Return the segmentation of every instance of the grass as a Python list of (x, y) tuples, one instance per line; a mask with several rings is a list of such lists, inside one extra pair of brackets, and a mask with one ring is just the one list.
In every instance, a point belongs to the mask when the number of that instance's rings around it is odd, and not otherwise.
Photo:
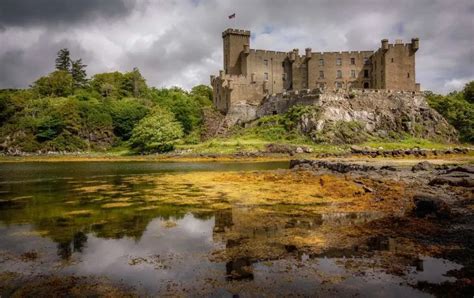
[(445, 144), (441, 143), (433, 142), (429, 140), (416, 138), (407, 138), (397, 141), (387, 141), (379, 140), (369, 141), (361, 144), (361, 146), (365, 146), (373, 148), (377, 148), (381, 147), (385, 150), (406, 149), (411, 149), (417, 147), (423, 149), (431, 149), (442, 150), (451, 149), (455, 147), (469, 147), (469, 144)]

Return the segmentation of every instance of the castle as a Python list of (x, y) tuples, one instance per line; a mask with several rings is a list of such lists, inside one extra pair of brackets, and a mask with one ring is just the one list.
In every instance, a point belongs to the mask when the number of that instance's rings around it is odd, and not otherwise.
[(404, 44), (398, 39), (394, 44), (390, 44), (386, 38), (381, 41), (381, 47), (375, 51), (323, 52), (312, 52), (311, 48), (306, 48), (304, 55), (300, 55), (297, 48), (289, 52), (284, 52), (250, 49), (250, 31), (234, 29), (227, 29), (222, 34), (223, 39), (224, 69), (220, 71), (219, 76), (211, 76), (211, 83), (213, 90), (213, 103), (222, 113), (227, 113), (233, 105), (241, 103), (256, 106), (260, 105), (264, 98), (272, 94), (293, 91), (313, 89), (325, 90), (380, 89), (414, 91), (419, 91), (420, 86), (415, 80), (415, 54), (419, 47), (419, 38), (413, 38), (410, 43)]

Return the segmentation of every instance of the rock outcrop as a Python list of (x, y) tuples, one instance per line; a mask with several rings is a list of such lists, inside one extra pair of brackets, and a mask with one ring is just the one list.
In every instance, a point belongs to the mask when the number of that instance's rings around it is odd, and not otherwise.
[[(227, 117), (230, 124), (246, 123), (266, 115), (286, 113), (293, 105), (308, 105), (316, 107), (316, 112), (304, 114), (298, 124), (299, 130), (316, 141), (337, 142), (344, 142), (347, 140), (339, 140), (338, 131), (342, 130), (342, 138), (346, 134), (356, 136), (355, 143), (365, 134), (383, 138), (405, 135), (445, 142), (456, 142), (458, 137), (456, 130), (438, 113), (434, 109), (430, 108), (423, 93), (419, 92), (410, 92), (383, 90), (322, 91), (318, 89), (270, 95), (265, 98), (260, 105), (247, 105), (243, 104), (230, 108)], [(329, 136), (321, 141), (321, 135)]]

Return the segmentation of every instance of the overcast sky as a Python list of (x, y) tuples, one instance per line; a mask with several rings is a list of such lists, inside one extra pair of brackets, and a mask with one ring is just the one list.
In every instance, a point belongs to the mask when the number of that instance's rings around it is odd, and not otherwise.
[[(56, 52), (63, 47), (69, 48), (73, 58), (82, 58), (87, 65), (88, 74), (118, 70), (125, 71), (138, 67), (151, 86), (178, 86), (189, 88), (200, 83), (208, 84), (210, 74), (216, 74), (222, 66), (222, 43), (221, 32), (229, 27), (252, 30), (251, 48), (256, 48), (288, 51), (294, 48), (300, 48), (300, 52), (309, 46), (315, 51), (374, 50), (379, 47), (381, 39), (410, 41), (412, 37), (420, 37), (420, 48), (417, 54), (417, 81), (421, 83), (422, 89), (445, 93), (454, 89), (460, 89), (466, 81), (474, 80), (474, 0), (410, 0), (406, 1), (384, 0), (329, 0), (325, 1), (271, 0), (218, 1), (212, 0), (0, 0), (0, 88), (26, 87), (39, 77), (53, 70)], [(236, 12), (236, 18), (229, 20), (228, 15)]]

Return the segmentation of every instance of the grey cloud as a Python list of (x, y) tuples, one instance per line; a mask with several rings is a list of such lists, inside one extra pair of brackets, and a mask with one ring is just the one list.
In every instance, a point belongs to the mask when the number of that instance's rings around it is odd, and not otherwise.
[(109, 18), (122, 16), (131, 12), (135, 5), (135, 0), (2, 0), (0, 3), (0, 29), (9, 26), (18, 26), (23, 27), (28, 26), (41, 25), (74, 24), (78, 22), (92, 20), (98, 17)]
[(36, 43), (25, 49), (14, 49), (6, 52), (0, 56), (0, 82), (3, 87), (8, 88), (22, 88), (32, 84), (38, 78), (54, 70), (54, 61), (58, 50), (62, 48), (69, 48), (73, 59), (81, 57), (86, 64), (93, 61), (93, 54), (82, 48), (80, 44), (73, 40), (64, 39), (57, 41), (48, 38), (48, 34), (43, 34)]
[[(474, 3), (470, 0), (447, 1), (437, 0), (402, 1), (382, 0), (351, 1), (269, 0), (255, 1), (179, 0), (137, 0), (133, 2), (119, 2), (112, 7), (109, 1), (96, 1), (88, 0), (79, 2), (85, 6), (83, 15), (102, 15), (101, 21), (87, 16), (76, 20), (89, 20), (85, 26), (71, 26), (66, 28), (48, 27), (48, 38), (38, 39), (36, 47), (16, 46), (10, 42), (8, 48), (0, 52), (0, 62), (3, 69), (5, 64), (13, 76), (2, 75), (6, 71), (0, 70), (0, 87), (23, 86), (31, 81), (29, 74), (34, 70), (35, 74), (45, 73), (51, 68), (57, 48), (57, 40), (74, 40), (75, 46), (88, 51), (89, 73), (117, 70), (128, 70), (135, 66), (139, 67), (151, 86), (179, 85), (188, 89), (198, 83), (208, 83), (210, 74), (216, 74), (222, 66), (222, 45), (221, 32), (228, 27), (234, 27), (251, 30), (253, 35), (251, 47), (286, 51), (296, 48), (311, 47), (315, 51), (364, 50), (377, 49), (382, 38), (410, 40), (413, 36), (421, 39), (421, 46), (417, 56), (417, 78), (423, 88), (441, 92), (449, 92), (454, 83), (474, 79), (473, 50), (474, 33), (472, 20), (474, 16)], [(4, 26), (7, 33), (13, 24), (49, 24), (48, 19), (68, 19), (69, 13), (49, 11), (46, 17), (29, 12), (18, 20), (0, 21), (0, 26)], [(110, 22), (106, 21), (131, 7), (118, 21)], [(226, 17), (235, 12), (237, 18), (230, 20)], [(21, 4), (15, 11), (21, 10)]]

